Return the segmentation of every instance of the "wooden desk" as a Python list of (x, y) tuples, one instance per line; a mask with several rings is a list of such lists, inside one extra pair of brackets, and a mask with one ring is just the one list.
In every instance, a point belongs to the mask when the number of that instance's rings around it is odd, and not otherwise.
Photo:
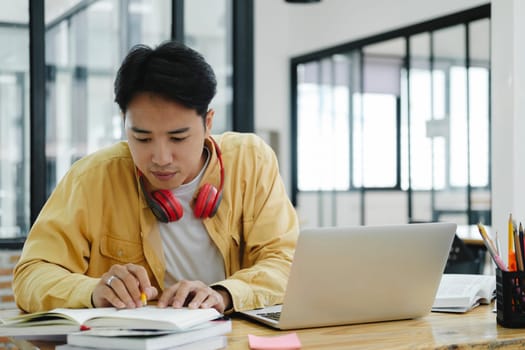
[[(431, 313), (421, 319), (331, 327), (297, 330), (303, 349), (452, 349), (476, 349), (485, 348), (512, 349), (525, 347), (525, 329), (510, 329), (499, 326), (496, 322), (496, 315), (492, 310), (492, 306), (481, 306), (465, 314)], [(248, 349), (247, 334), (270, 336), (289, 333), (291, 331), (275, 331), (243, 319), (234, 319), (233, 330), (229, 337), (228, 349)]]
[[(296, 330), (302, 344), (302, 349), (441, 349), (480, 349), (484, 348), (515, 349), (525, 347), (525, 329), (516, 329), (504, 328), (496, 324), (496, 315), (492, 310), (492, 306), (480, 306), (468, 313), (462, 314), (431, 313), (419, 319), (343, 326)], [(247, 335), (252, 334), (264, 336), (272, 336), (285, 334), (292, 331), (277, 331), (250, 321), (233, 317), (233, 330), (228, 336), (228, 349), (248, 349)], [(44, 342), (32, 342), (42, 350), (53, 349), (55, 344)]]

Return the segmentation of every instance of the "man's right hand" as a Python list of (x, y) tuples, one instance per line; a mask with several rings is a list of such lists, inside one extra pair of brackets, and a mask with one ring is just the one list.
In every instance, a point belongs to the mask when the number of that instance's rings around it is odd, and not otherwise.
[(151, 285), (146, 271), (143, 266), (132, 264), (120, 265), (116, 264), (111, 267), (108, 272), (104, 273), (92, 293), (92, 303), (94, 307), (103, 307), (130, 308), (134, 308), (142, 306), (141, 295), (142, 291), (146, 294), (147, 300), (153, 299), (157, 297), (158, 293), (157, 289)]

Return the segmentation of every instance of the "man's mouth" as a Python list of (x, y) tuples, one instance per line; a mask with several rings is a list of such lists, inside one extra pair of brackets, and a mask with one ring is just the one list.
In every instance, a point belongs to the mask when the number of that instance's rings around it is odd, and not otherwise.
[(177, 173), (173, 172), (152, 172), (152, 174), (157, 180), (162, 181), (162, 182), (171, 180), (175, 175)]

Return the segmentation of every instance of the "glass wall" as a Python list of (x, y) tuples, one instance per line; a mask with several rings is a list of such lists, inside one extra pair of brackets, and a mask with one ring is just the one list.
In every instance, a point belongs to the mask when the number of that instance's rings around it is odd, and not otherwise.
[(192, 0), (184, 2), (184, 42), (203, 54), (214, 69), (217, 81), (217, 93), (210, 107), (215, 110), (213, 133), (219, 133), (232, 129), (233, 74), (232, 55), (232, 14), (233, 0)]
[[(300, 188), (311, 190), (338, 190), (345, 189), (349, 181), (348, 168), (348, 147), (349, 137), (348, 112), (349, 104), (348, 100), (349, 88), (348, 82), (349, 76), (350, 58), (340, 55), (331, 58), (298, 66), (298, 103), (299, 113), (302, 117), (298, 122), (298, 147), (299, 151), (298, 166), (298, 173), (304, 175), (299, 178)], [(312, 158), (318, 162), (311, 162)], [(334, 108), (335, 104), (339, 108)]]
[[(119, 109), (114, 101), (113, 84), (116, 72), (122, 60), (132, 46), (140, 43), (153, 47), (179, 33), (175, 33), (173, 18), (183, 18), (181, 40), (203, 54), (215, 71), (218, 83), (217, 94), (210, 106), (216, 111), (212, 133), (218, 133), (232, 129), (234, 115), (233, 104), (233, 82), (250, 81), (244, 76), (236, 75), (233, 65), (233, 47), (234, 7), (253, 11), (252, 1), (241, 2), (232, 0), (193, 0), (189, 1), (157, 0), (43, 0), (44, 11), (34, 11), (44, 22), (44, 32), (36, 34), (44, 36), (45, 58), (45, 87), (37, 87), (45, 97), (45, 111), (36, 111), (38, 122), (31, 124), (30, 112), (30, 53), (29, 0), (0, 0), (0, 244), (20, 243), (29, 230), (32, 218), (38, 214), (39, 206), (33, 204), (45, 201), (44, 194), (49, 195), (73, 162), (86, 155), (123, 138), (123, 124)], [(32, 188), (30, 174), (42, 174), (38, 200), (31, 201)], [(30, 126), (45, 123), (45, 140), (30, 134)], [(34, 162), (43, 163), (45, 154), (45, 169), (36, 169), (31, 162), (31, 148), (35, 151), (34, 143), (39, 144)], [(241, 72), (253, 71), (253, 63), (246, 60), (237, 64)], [(239, 30), (246, 30), (251, 23), (239, 24)], [(252, 96), (252, 91), (244, 93)]]
[(101, 0), (81, 6), (71, 1), (57, 9), (57, 1), (45, 1), (45, 12), (54, 15), (46, 17), (46, 67), (47, 71), (46, 130), (46, 153), (48, 177), (48, 195), (73, 162), (85, 155), (123, 138), (122, 120), (118, 106), (114, 103), (113, 83), (116, 72), (126, 52), (134, 45), (139, 43), (154, 46), (170, 37), (171, 31), (171, 1), (167, 0), (150, 1), (144, 0), (123, 1), (119, 0)]
[(0, 238), (17, 236), (28, 229), (29, 219), (29, 117), (29, 31), (28, 0), (16, 1), (0, 0), (0, 55)]
[(399, 122), (398, 124), (401, 70), (405, 51), (405, 42), (401, 39), (394, 39), (363, 47), (362, 87), (352, 96), (355, 102), (353, 124), (354, 141), (352, 145), (354, 162), (352, 188), (399, 188), (398, 167), (399, 153), (398, 144)]
[(317, 200), (321, 219), (308, 218), (310, 225), (318, 225), (323, 222), (326, 207), (319, 198), (331, 191), (332, 202), (351, 207), (359, 202), (360, 222), (348, 222), (348, 210), (341, 216), (334, 215), (331, 224), (377, 224), (394, 222), (451, 221), (461, 224), (490, 223), (490, 107), (490, 6), (484, 6), (452, 16), (364, 39), (356, 43), (350, 43), (292, 59), (292, 81), (295, 111), (292, 121), (297, 167), (294, 193), (297, 205), (311, 208)]

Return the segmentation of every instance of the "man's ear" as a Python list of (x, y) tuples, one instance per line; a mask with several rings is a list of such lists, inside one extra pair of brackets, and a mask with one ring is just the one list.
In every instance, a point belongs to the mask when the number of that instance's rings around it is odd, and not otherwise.
[(205, 130), (206, 136), (207, 138), (211, 133), (212, 126), (213, 124), (213, 120), (215, 112), (213, 109), (209, 109), (206, 114), (204, 122), (205, 126)]

